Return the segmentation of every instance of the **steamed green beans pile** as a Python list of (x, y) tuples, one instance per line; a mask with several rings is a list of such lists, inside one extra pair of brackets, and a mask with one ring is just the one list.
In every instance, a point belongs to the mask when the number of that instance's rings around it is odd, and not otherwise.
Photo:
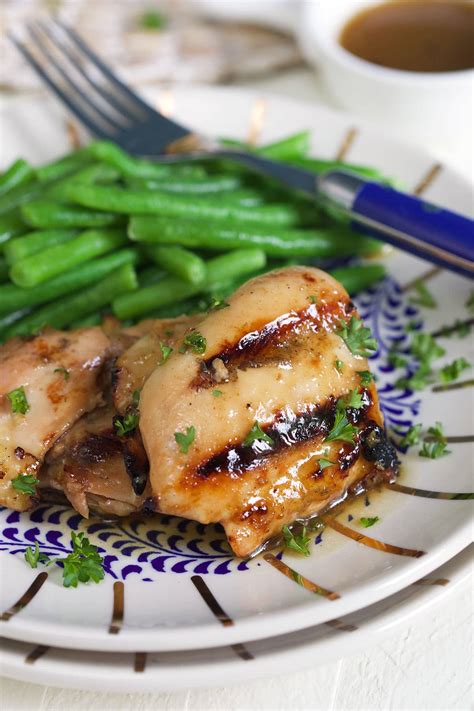
[[(150, 316), (163, 317), (199, 311), (226, 297), (249, 278), (275, 268), (298, 263), (329, 267), (340, 258), (360, 258), (354, 263), (329, 270), (353, 293), (370, 286), (384, 275), (384, 266), (362, 259), (376, 255), (381, 245), (371, 238), (352, 231), (343, 218), (234, 163), (216, 159), (201, 163), (166, 165), (132, 157), (110, 142), (98, 141), (45, 165), (35, 168), (22, 158), (17, 160), (0, 175), (0, 340), (34, 334), (46, 326), (61, 328), (98, 324), (107, 312), (128, 323)], [(388, 180), (374, 169), (309, 157), (309, 133), (303, 132), (255, 150), (263, 155), (319, 172), (342, 165), (381, 183)]]

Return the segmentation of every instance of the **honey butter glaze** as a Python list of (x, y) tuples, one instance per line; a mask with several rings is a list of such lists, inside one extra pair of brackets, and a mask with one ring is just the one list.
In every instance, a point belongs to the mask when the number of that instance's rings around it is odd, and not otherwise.
[[(368, 370), (367, 359), (354, 355), (336, 331), (339, 324), (358, 314), (342, 286), (326, 273), (311, 268), (297, 267), (264, 275), (245, 284), (230, 298), (230, 307), (211, 313), (193, 326), (206, 340), (206, 351), (201, 355), (174, 350), (164, 366), (156, 369), (145, 384), (140, 399), (140, 429), (150, 464), (150, 482), (154, 510), (201, 521), (222, 523), (235, 554), (246, 557), (293, 520), (311, 517), (345, 495), (346, 490), (367, 479), (394, 476), (397, 466), (396, 455), (385, 437), (375, 385), (362, 388), (358, 371)], [(363, 407), (347, 415), (358, 428), (354, 442), (324, 441), (334, 422), (336, 401), (354, 389), (363, 397)], [(181, 452), (173, 435), (193, 427), (196, 435), (187, 453)], [(256, 422), (271, 440), (271, 444), (260, 439), (246, 445), (245, 441)], [(321, 456), (335, 463), (322, 470), (318, 462)], [(342, 372), (335, 366), (336, 360), (343, 362)]]
[(341, 46), (354, 55), (371, 63), (394, 69), (416, 72), (450, 72), (474, 68), (474, 3), (454, 0), (394, 0), (364, 10), (353, 17), (344, 27), (339, 39)]

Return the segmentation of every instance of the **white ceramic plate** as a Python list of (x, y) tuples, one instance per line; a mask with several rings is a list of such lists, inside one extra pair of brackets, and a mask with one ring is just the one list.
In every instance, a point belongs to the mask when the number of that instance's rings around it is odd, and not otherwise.
[(472, 586), (473, 545), (433, 572), (430, 576), (377, 603), (327, 625), (313, 626), (297, 632), (225, 648), (211, 648), (204, 650), (152, 653), (121, 653), (80, 651), (46, 647), (10, 640), (0, 641), (0, 674), (23, 681), (63, 687), (119, 692), (171, 691), (182, 690), (184, 678), (187, 689), (237, 683), (248, 683), (253, 679), (299, 670), (321, 663), (327, 664), (343, 655), (347, 656), (382, 641), (414, 617), (418, 620), (430, 608), (445, 605), (454, 591)]
[[(98, 521), (83, 521), (70, 509), (43, 505), (30, 514), (0, 511), (0, 552), (2, 575), (0, 611), (7, 611), (0, 632), (11, 639), (86, 650), (136, 651), (202, 649), (284, 634), (346, 615), (392, 595), (437, 568), (467, 546), (472, 536), (471, 501), (421, 497), (385, 490), (380, 494), (369, 494), (369, 509), (361, 499), (336, 519), (353, 530), (392, 545), (423, 551), (421, 558), (395, 554), (365, 546), (332, 529), (326, 529), (307, 560), (284, 553), (282, 562), (294, 569), (291, 579), (262, 557), (247, 563), (231, 557), (221, 530), (167, 517), (148, 523), (125, 523), (120, 527)], [(432, 268), (424, 262), (395, 252), (386, 260), (391, 276), (356, 299), (362, 314), (380, 341), (380, 352), (372, 363), (388, 425), (406, 427), (415, 421), (429, 425), (440, 419), (448, 436), (464, 435), (472, 440), (472, 390), (465, 388), (443, 392), (403, 393), (391, 387), (400, 374), (387, 367), (386, 354), (394, 340), (408, 338), (404, 329), (410, 320), (429, 331), (469, 316), (464, 306), (470, 291), (468, 281), (443, 271), (429, 282), (439, 304), (435, 310), (419, 310), (401, 288)], [(346, 157), (352, 162), (371, 164), (400, 180), (409, 191), (424, 181), (427, 198), (466, 213), (471, 209), (471, 187), (447, 167), (433, 170), (434, 158), (420, 150), (391, 139), (363, 123), (317, 106), (269, 96), (262, 141), (272, 140), (296, 130), (311, 128), (314, 154), (333, 158), (347, 140), (348, 130), (357, 127)], [(56, 106), (39, 98), (7, 101), (1, 108), (0, 123), (5, 162), (20, 154), (40, 162), (68, 149), (63, 116)], [(20, 610), (14, 605), (40, 573), (25, 566), (22, 552), (36, 539), (47, 554), (68, 550), (71, 529), (82, 529), (105, 552), (107, 577), (103, 583), (64, 590), (59, 569), (53, 570), (29, 603)], [(256, 97), (248, 92), (213, 88), (197, 88), (172, 91), (173, 116), (203, 132), (245, 138)], [(472, 492), (472, 443), (452, 443), (450, 456), (434, 461), (419, 458), (415, 453), (406, 458), (400, 483), (429, 491)], [(454, 338), (442, 340), (447, 350), (442, 365), (463, 354), (472, 361), (472, 340)], [(302, 577), (340, 595), (332, 601), (301, 587)], [(379, 516), (381, 521), (367, 532), (357, 523), (360, 516)]]

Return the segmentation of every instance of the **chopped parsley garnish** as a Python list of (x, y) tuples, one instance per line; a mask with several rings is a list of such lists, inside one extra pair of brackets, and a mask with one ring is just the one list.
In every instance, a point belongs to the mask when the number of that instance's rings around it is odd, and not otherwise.
[(429, 443), (424, 441), (422, 449), (419, 452), (419, 456), (432, 459), (437, 459), (443, 456), (450, 454), (449, 450), (446, 449), (447, 445), (445, 441), (438, 441)]
[(446, 325), (441, 328), (437, 334), (441, 337), (449, 337), (456, 334), (459, 338), (463, 338), (467, 336), (471, 331), (471, 324), (467, 321), (463, 321), (456, 319), (453, 325)]
[(13, 489), (19, 492), (30, 495), (34, 495), (36, 490), (36, 485), (40, 482), (33, 474), (20, 474), (11, 481)]
[(393, 350), (388, 353), (387, 360), (393, 367), (398, 368), (403, 368), (408, 364), (408, 360), (395, 350)]
[(183, 343), (179, 350), (180, 353), (186, 353), (189, 349), (194, 353), (201, 355), (205, 353), (207, 345), (206, 338), (198, 331), (192, 331), (191, 333), (187, 334), (183, 341)]
[(339, 404), (344, 401), (339, 400), (336, 407), (336, 411), (333, 425), (326, 437), (324, 441), (334, 441), (338, 440), (354, 443), (354, 437), (357, 431), (357, 427), (356, 427), (350, 423), (342, 406)]
[(222, 396), (222, 391), (218, 389), (214, 389), (212, 392), (212, 394), (214, 397), (218, 397)]
[(434, 379), (429, 366), (423, 364), (410, 376), (398, 379), (395, 384), (395, 387), (402, 389), (409, 389), (415, 391), (423, 390), (428, 384), (432, 383)]
[(29, 404), (27, 400), (25, 391), (23, 386), (21, 386), (13, 390), (6, 394), (9, 400), (10, 400), (12, 413), (26, 414), (29, 409)]
[(40, 553), (38, 543), (36, 540), (34, 548), (27, 548), (25, 552), (25, 560), (32, 568), (36, 568), (38, 563), (42, 563), (49, 565), (55, 562), (61, 563), (63, 568), (63, 587), (77, 587), (79, 582), (86, 583), (91, 580), (96, 583), (100, 582), (105, 576), (103, 565), (104, 562), (96, 546), (90, 543), (89, 539), (85, 537), (83, 532), (77, 534), (71, 531), (72, 552), (68, 554), (65, 558), (55, 558), (51, 559), (47, 555)]
[(190, 446), (194, 442), (195, 438), (196, 431), (194, 426), (190, 426), (186, 428), (186, 433), (179, 432), (175, 432), (174, 435), (175, 440), (178, 445), (180, 452), (187, 455)]
[(371, 383), (373, 379), (373, 377), (370, 371), (356, 371), (359, 376), (361, 381), (361, 385), (364, 387), (368, 387)]
[(138, 24), (140, 29), (147, 30), (154, 30), (154, 31), (162, 29), (166, 26), (166, 19), (163, 14), (158, 11), (154, 9), (151, 9), (146, 11), (140, 16)]
[(417, 295), (410, 298), (409, 301), (412, 303), (423, 306), (429, 308), (436, 308), (437, 304), (436, 300), (434, 298), (424, 283), (420, 281), (416, 281), (414, 285)]
[(219, 299), (214, 296), (211, 299), (211, 300), (210, 304), (208, 308), (208, 312), (218, 311), (219, 310), (230, 307), (230, 304), (224, 300), (223, 299)]
[(419, 444), (420, 440), (420, 435), (422, 427), (421, 423), (409, 427), (408, 431), (406, 433), (399, 443), (401, 447), (408, 447), (413, 446)]
[(309, 299), (312, 304), (317, 304), (317, 297), (313, 295), (311, 295), (310, 294)]
[(361, 321), (354, 316), (352, 316), (348, 324), (342, 320), (339, 323), (339, 327), (335, 333), (340, 336), (347, 346), (353, 355), (367, 357), (377, 350), (377, 341), (372, 336), (370, 329), (364, 326)]
[(160, 362), (159, 360), (159, 365), (163, 365), (166, 362), (170, 355), (173, 350), (174, 349), (160, 341), (159, 344), (162, 356)]
[(321, 458), (318, 460), (318, 464), (319, 470), (323, 471), (325, 469), (331, 466), (336, 465), (336, 462), (334, 462), (325, 458)]
[(38, 563), (49, 564), (50, 560), (49, 556), (40, 552), (38, 543), (36, 540), (35, 543), (34, 548), (28, 547), (25, 551), (24, 557), (26, 562), (30, 565), (31, 568), (37, 568)]
[(350, 393), (343, 399), (344, 407), (347, 408), (359, 409), (363, 408), (364, 404), (361, 396), (356, 389), (350, 391)]
[(138, 407), (140, 399), (141, 391), (141, 389), (135, 389), (132, 394), (132, 402), (135, 407)]
[(139, 414), (135, 411), (133, 412), (129, 412), (122, 416), (118, 415), (114, 416), (113, 421), (114, 430), (115, 434), (119, 437), (124, 437), (128, 434), (132, 433), (136, 428), (139, 422)]
[(428, 428), (428, 434), (436, 440), (433, 442), (424, 442), (422, 448), (419, 452), (419, 456), (432, 459), (437, 459), (450, 453), (450, 451), (446, 449), (447, 445), (441, 422), (436, 422), (435, 425)]
[(377, 523), (380, 519), (377, 515), (373, 517), (362, 517), (359, 519), (359, 523), (365, 528), (371, 527), (372, 526)]
[(282, 529), (285, 545), (285, 547), (290, 549), (300, 554), (300, 555), (309, 556), (310, 552), (309, 548), (310, 538), (306, 534), (306, 527), (303, 527), (301, 533), (298, 534), (292, 533), (286, 524)]
[(270, 446), (274, 444), (274, 440), (268, 434), (263, 431), (258, 422), (255, 422), (252, 428), (243, 441), (241, 446), (247, 447), (252, 445), (256, 441), (262, 441), (270, 445)]
[(55, 373), (59, 373), (63, 375), (65, 381), (68, 381), (70, 377), (70, 371), (63, 367), (57, 367), (59, 368), (55, 368), (54, 371)]
[(445, 349), (438, 345), (433, 337), (427, 333), (417, 333), (413, 336), (410, 348), (411, 353), (422, 363), (429, 365), (432, 360), (445, 355)]
[(441, 369), (439, 374), (441, 382), (448, 383), (457, 380), (463, 371), (472, 367), (470, 363), (463, 357), (455, 359), (452, 363), (445, 366)]
[(336, 359), (334, 362), (335, 367), (338, 372), (342, 373), (343, 371), (344, 363), (342, 360)]
[(78, 534), (71, 532), (71, 539), (73, 550), (66, 558), (61, 561), (63, 564), (63, 583), (64, 587), (77, 587), (79, 582), (85, 583), (91, 580), (96, 583), (100, 582), (104, 577), (103, 560), (97, 549), (82, 532)]

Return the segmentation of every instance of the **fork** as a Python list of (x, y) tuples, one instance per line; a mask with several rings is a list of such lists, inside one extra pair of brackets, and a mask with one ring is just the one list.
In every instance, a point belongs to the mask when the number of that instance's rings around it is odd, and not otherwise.
[(232, 159), (291, 188), (318, 200), (319, 204), (336, 207), (347, 215), (356, 229), (368, 232), (404, 250), (451, 270), (472, 278), (474, 274), (474, 222), (469, 218), (424, 201), (419, 198), (367, 180), (355, 173), (345, 170), (331, 170), (319, 175), (304, 169), (279, 162), (239, 149), (225, 147), (213, 138), (195, 132), (163, 115), (143, 100), (113, 72), (73, 29), (56, 19), (29, 24), (27, 42), (12, 34), (10, 38), (39, 76), (91, 134), (101, 139), (113, 141), (130, 153), (162, 162), (176, 162), (219, 157)]

